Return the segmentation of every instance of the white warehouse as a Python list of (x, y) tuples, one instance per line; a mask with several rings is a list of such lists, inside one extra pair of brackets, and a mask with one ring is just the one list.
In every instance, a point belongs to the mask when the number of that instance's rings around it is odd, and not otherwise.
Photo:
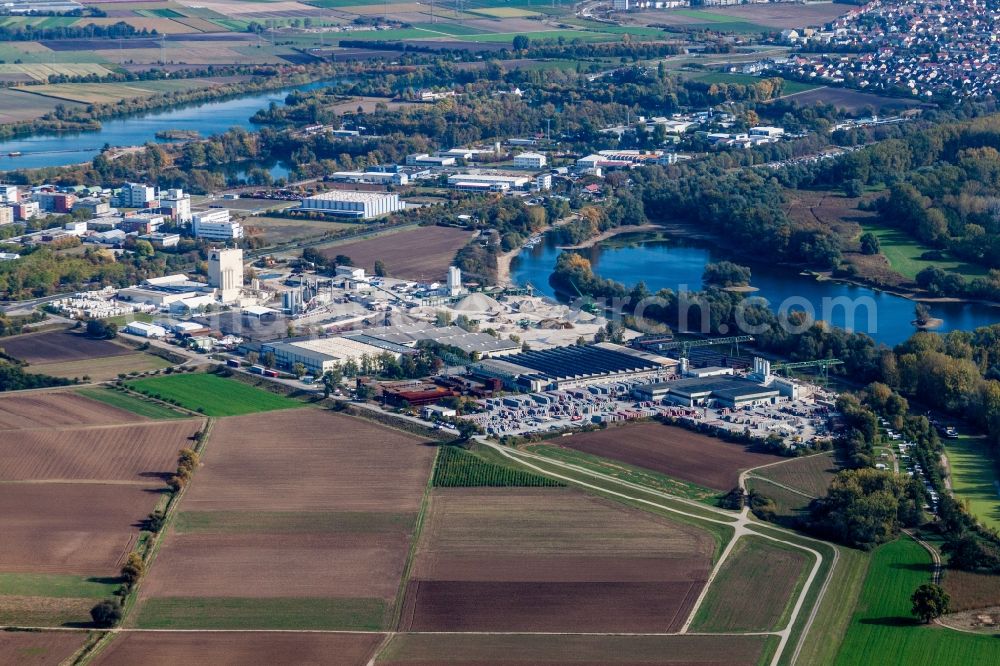
[(545, 155), (533, 152), (525, 152), (519, 154), (514, 157), (514, 165), (516, 168), (535, 169), (540, 169), (545, 167), (547, 162)]
[(405, 206), (396, 193), (341, 191), (336, 190), (318, 194), (307, 198), (302, 199), (300, 209), (306, 211), (313, 211), (333, 215), (363, 219), (368, 219), (381, 215), (403, 210)]
[(192, 227), (192, 232), (195, 237), (215, 241), (222, 241), (238, 239), (243, 237), (243, 227), (239, 221), (231, 221), (229, 209), (216, 209), (209, 211), (193, 214)]

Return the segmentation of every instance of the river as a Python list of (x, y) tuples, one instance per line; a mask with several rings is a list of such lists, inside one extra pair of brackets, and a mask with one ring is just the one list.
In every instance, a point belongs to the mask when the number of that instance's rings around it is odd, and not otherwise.
[[(767, 298), (772, 310), (784, 306), (791, 310), (812, 309), (817, 319), (824, 319), (836, 326), (847, 327), (848, 308), (833, 306), (829, 299), (846, 298), (854, 307), (854, 330), (867, 333), (877, 341), (891, 346), (901, 342), (913, 334), (914, 302), (908, 299), (867, 288), (831, 281), (818, 281), (789, 268), (763, 263), (751, 263), (751, 285), (759, 290), (750, 296)], [(579, 252), (590, 260), (595, 274), (631, 286), (643, 280), (652, 293), (665, 287), (677, 292), (683, 288), (694, 291), (702, 288), (701, 277), (706, 264), (732, 258), (711, 247), (666, 238), (659, 234), (620, 235)], [(549, 279), (560, 251), (552, 233), (542, 243), (533, 248), (523, 250), (512, 262), (511, 275), (514, 282), (521, 285), (529, 283), (540, 293), (556, 297)], [(932, 315), (944, 321), (936, 331), (968, 330), (1000, 321), (1000, 309), (981, 304), (965, 303), (936, 303), (931, 305)]]
[[(223, 100), (188, 104), (179, 107), (142, 113), (103, 121), (101, 130), (80, 132), (45, 133), (0, 141), (0, 172), (19, 169), (63, 166), (91, 161), (104, 145), (123, 146), (141, 145), (148, 142), (169, 143), (154, 136), (157, 131), (169, 129), (195, 130), (203, 137), (224, 132), (235, 126), (251, 129), (257, 129), (249, 119), (257, 110), (267, 107), (272, 101), (281, 104), (289, 92), (296, 90), (307, 90), (331, 85), (342, 79), (331, 79)], [(287, 174), (287, 169), (279, 169), (271, 172), (276, 178)], [(21, 152), (22, 156), (10, 157), (10, 152)]]

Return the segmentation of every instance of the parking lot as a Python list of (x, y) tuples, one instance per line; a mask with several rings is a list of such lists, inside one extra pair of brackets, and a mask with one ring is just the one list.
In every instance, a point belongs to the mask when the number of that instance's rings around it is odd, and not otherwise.
[(648, 418), (663, 415), (710, 425), (735, 432), (748, 432), (763, 438), (773, 433), (781, 436), (790, 444), (808, 443), (815, 438), (830, 436), (828, 423), (833, 411), (833, 395), (820, 391), (798, 401), (780, 397), (775, 404), (765, 404), (734, 409), (711, 407), (692, 407), (680, 406), (664, 401), (637, 401), (632, 394), (638, 383), (619, 382), (571, 389), (509, 395), (478, 401), (485, 411), (462, 417), (479, 425), (491, 436), (521, 435), (578, 428), (583, 425)]

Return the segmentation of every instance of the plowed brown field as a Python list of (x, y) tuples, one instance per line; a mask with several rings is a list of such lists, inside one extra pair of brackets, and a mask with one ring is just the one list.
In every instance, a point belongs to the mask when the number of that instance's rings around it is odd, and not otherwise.
[(401, 432), (328, 411), (307, 409), (223, 419), (216, 424), (197, 480), (186, 495), (183, 506), (184, 511), (213, 510), (272, 511), (370, 511), (417, 512), (435, 450)]
[(0, 632), (0, 663), (22, 666), (47, 666), (61, 663), (83, 645), (86, 635), (82, 632)]
[(175, 666), (179, 664), (212, 664), (218, 666), (256, 664), (342, 664), (346, 666), (366, 664), (382, 639), (380, 634), (318, 633), (187, 632), (180, 633), (130, 632), (116, 637), (109, 647), (101, 652), (93, 663), (103, 666), (132, 666), (140, 663), (146, 666)]
[(252, 596), (260, 598), (303, 597), (393, 597), (398, 586), (408, 542), (408, 534), (282, 534), (279, 538), (272, 534), (228, 534), (209, 533), (176, 535), (165, 543), (142, 591), (149, 596), (228, 597), (247, 597), (246, 581), (253, 581)]
[(0, 430), (6, 430), (28, 428), (51, 428), (65, 426), (71, 426), (128, 423), (149, 420), (143, 417), (84, 397), (69, 391), (35, 392), (17, 394), (0, 397)]
[(165, 422), (115, 426), (21, 430), (16, 437), (0, 439), (0, 481), (36, 480), (126, 480), (155, 482), (156, 477), (171, 473), (176, 466), (177, 450), (191, 444), (189, 438), (201, 428), (201, 420), (180, 420)]
[(30, 364), (80, 360), (94, 358), (132, 354), (136, 351), (110, 341), (88, 338), (83, 335), (60, 330), (15, 336), (3, 339), (2, 347), (7, 354)]
[(355, 265), (373, 272), (375, 261), (380, 260), (384, 263), (390, 276), (418, 280), (443, 280), (455, 255), (471, 238), (470, 232), (453, 228), (432, 226), (402, 231), (377, 237), (333, 246), (322, 251), (323, 256), (331, 258), (341, 255), (349, 256)]
[(744, 446), (676, 427), (654, 424), (640, 424), (613, 428), (561, 438), (558, 442), (560, 446), (616, 460), (722, 491), (734, 488), (741, 470), (782, 460), (779, 456), (748, 451)]
[[(398, 592), (413, 529), (431, 470), (435, 449), (405, 433), (326, 410), (307, 408), (217, 420), (200, 467), (182, 501), (177, 522), (163, 543), (144, 584), (138, 622), (140, 626), (159, 626), (164, 599), (208, 599), (217, 606), (225, 599), (273, 600), (286, 606), (280, 618), (252, 616), (239, 625), (249, 629), (302, 627), (316, 619), (296, 616), (310, 612), (309, 600), (332, 599), (391, 608)], [(198, 628), (232, 628), (214, 615), (194, 625)], [(338, 625), (334, 618), (323, 628), (361, 628), (359, 624)], [(382, 627), (382, 614), (367, 626)]]
[(708, 576), (714, 546), (712, 538), (702, 531), (567, 489), (436, 489), (432, 496), (403, 610), (401, 631), (518, 631), (667, 632), (679, 629)]
[(592, 632), (635, 632), (664, 633), (678, 631), (696, 600), (704, 581), (669, 583), (578, 582), (541, 583), (537, 582), (505, 582), (437, 581), (415, 580), (408, 585), (403, 629), (409, 631), (507, 631), (524, 632), (547, 631)]
[(759, 663), (768, 638), (764, 636), (716, 636), (694, 635), (652, 636), (593, 636), (508, 634), (498, 635), (468, 634), (400, 634), (395, 636), (382, 653), (377, 663), (394, 666), (460, 665), (465, 666), (554, 666), (558, 665), (593, 666), (753, 666)]
[(148, 488), (131, 484), (71, 483), (0, 483), (0, 563), (4, 572), (25, 573), (60, 573), (110, 576), (117, 575), (121, 562), (138, 535), (137, 522), (153, 509), (163, 483), (155, 480)]

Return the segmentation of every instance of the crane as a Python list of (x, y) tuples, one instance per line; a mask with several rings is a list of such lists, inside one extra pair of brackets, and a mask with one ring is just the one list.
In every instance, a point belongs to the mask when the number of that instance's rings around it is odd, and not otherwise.
[(752, 342), (754, 338), (749, 335), (734, 336), (693, 340), (683, 340), (654, 343), (649, 345), (660, 351), (675, 349), (680, 349), (680, 356), (684, 358), (688, 357), (690, 349), (702, 347), (730, 344), (736, 346), (736, 354), (732, 355), (738, 355), (738, 344), (742, 342)]
[(578, 295), (582, 302), (581, 309), (586, 312), (593, 314), (599, 314), (600, 310), (591, 296), (583, 294), (571, 278), (569, 282)]
[(772, 368), (776, 371), (784, 370), (787, 378), (790, 370), (806, 368), (819, 368), (819, 374), (822, 380), (827, 381), (830, 367), (844, 364), (843, 360), (831, 358), (829, 359), (818, 359), (796, 362), (789, 362), (777, 364)]

